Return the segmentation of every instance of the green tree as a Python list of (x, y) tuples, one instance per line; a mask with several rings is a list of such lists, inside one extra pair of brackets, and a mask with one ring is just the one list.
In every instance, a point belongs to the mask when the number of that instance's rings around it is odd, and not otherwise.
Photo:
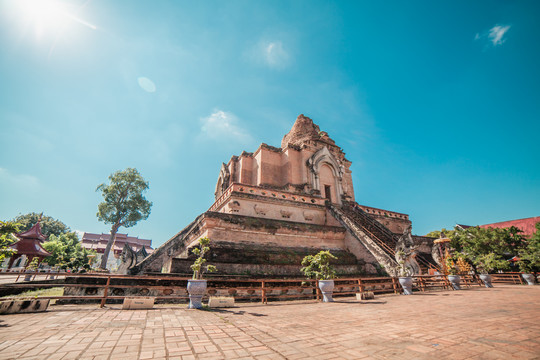
[(458, 228), (449, 236), (451, 240), (450, 245), (453, 250), (453, 259), (456, 260), (461, 257), (471, 264), (480, 272), (489, 272), (495, 270), (508, 270), (510, 265), (507, 259), (517, 254), (522, 247), (524, 238), (520, 233), (522, 231), (515, 227), (505, 228), (490, 228), (470, 227), (466, 229)]
[(33, 212), (26, 214), (17, 216), (14, 221), (21, 224), (20, 231), (26, 231), (36, 224), (41, 216), (40, 224), (42, 233), (47, 236), (54, 235), (58, 236), (69, 232), (70, 228), (65, 224), (59, 220), (53, 218), (49, 216), (42, 216), (42, 214)]
[(132, 167), (125, 170), (116, 172), (109, 176), (109, 184), (102, 184), (97, 187), (96, 191), (101, 191), (104, 201), (99, 204), (97, 216), (99, 220), (107, 224), (111, 224), (111, 228), (110, 237), (101, 260), (101, 268), (105, 270), (110, 250), (119, 227), (131, 227), (137, 224), (138, 221), (147, 219), (150, 214), (152, 203), (145, 198), (143, 194), (149, 187), (149, 183), (145, 181), (138, 171)]
[(82, 247), (80, 242), (75, 232), (70, 232), (57, 236), (53, 234), (48, 241), (43, 244), (43, 248), (52, 255), (43, 260), (52, 266), (57, 266), (64, 269), (69, 268), (76, 269), (81, 268), (89, 269), (90, 267), (89, 263), (90, 259), (87, 255), (95, 255), (95, 252)]
[(448, 230), (444, 228), (443, 229), (429, 232), (429, 233), (424, 236), (428, 236), (427, 237), (439, 238), (442, 231), (444, 234), (444, 236), (449, 237), (453, 234), (455, 230)]
[(0, 221), (0, 264), (6, 257), (10, 257), (15, 253), (10, 247), (17, 239), (12, 235), (20, 231), (20, 224), (15, 222), (7, 221)]
[(540, 222), (535, 224), (536, 232), (532, 234), (531, 238), (524, 241), (524, 246), (520, 249), (519, 254), (520, 259), (517, 263), (521, 271), (525, 273), (529, 273), (535, 271), (540, 271)]

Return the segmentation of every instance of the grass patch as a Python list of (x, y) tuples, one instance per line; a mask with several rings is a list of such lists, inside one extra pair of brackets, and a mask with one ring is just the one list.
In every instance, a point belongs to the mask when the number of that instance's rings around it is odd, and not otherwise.
[(64, 292), (64, 288), (62, 287), (55, 287), (51, 288), (45, 289), (40, 289), (28, 291), (22, 293), (17, 295), (10, 295), (2, 297), (3, 298), (14, 298), (35, 297), (58, 296), (63, 296)]

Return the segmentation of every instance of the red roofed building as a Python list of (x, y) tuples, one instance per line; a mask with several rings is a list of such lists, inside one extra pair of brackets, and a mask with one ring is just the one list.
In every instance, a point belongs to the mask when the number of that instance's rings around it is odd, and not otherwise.
[(523, 231), (523, 236), (529, 237), (536, 232), (536, 226), (535, 228), (536, 223), (540, 222), (540, 216), (536, 216), (538, 217), (533, 217), (515, 220), (506, 221), (483, 225), (479, 225), (479, 227), (484, 228), (508, 228), (513, 226)]
[[(137, 237), (133, 237), (126, 234), (116, 233), (115, 241), (111, 249), (111, 256), (109, 256), (106, 267), (111, 270), (116, 270), (121, 262), (120, 256), (126, 244), (128, 244), (136, 253), (144, 247), (147, 253), (150, 254), (154, 251), (151, 246), (152, 240), (145, 239), (141, 239)], [(85, 232), (82, 237), (81, 244), (84, 248), (98, 252), (97, 261), (99, 262), (104, 252), (111, 234), (97, 234)]]
[[(148, 254), (152, 254), (153, 250), (151, 246), (152, 240), (141, 239), (123, 234), (117, 233), (113, 247), (111, 248), (111, 252), (114, 252), (115, 256), (119, 256), (121, 253), (126, 243), (136, 252), (144, 246)], [(100, 254), (104, 253), (110, 234), (97, 234), (85, 232), (82, 237), (81, 244), (84, 248), (95, 251)]]

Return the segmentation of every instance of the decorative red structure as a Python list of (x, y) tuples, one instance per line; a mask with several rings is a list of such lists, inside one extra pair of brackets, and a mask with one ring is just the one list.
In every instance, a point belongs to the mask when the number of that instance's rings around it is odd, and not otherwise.
[(14, 262), (23, 255), (26, 255), (29, 261), (27, 262), (29, 263), (34, 259), (32, 258), (38, 257), (40, 262), (46, 257), (50, 256), (50, 253), (43, 249), (42, 245), (40, 244), (46, 240), (46, 236), (41, 233), (41, 229), (39, 220), (33, 227), (26, 231), (15, 235), (20, 240), (18, 241), (10, 247), (18, 252), (12, 256), (10, 260), (8, 268), (11, 268)]

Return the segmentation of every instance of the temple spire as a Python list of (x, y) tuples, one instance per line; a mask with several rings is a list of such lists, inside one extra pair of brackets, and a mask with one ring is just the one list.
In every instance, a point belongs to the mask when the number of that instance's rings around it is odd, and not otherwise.
[(281, 148), (285, 148), (290, 145), (297, 146), (301, 146), (309, 141), (320, 141), (331, 145), (335, 145), (335, 142), (330, 138), (326, 132), (320, 130), (319, 126), (314, 123), (311, 118), (307, 117), (302, 114), (300, 114), (297, 118), (292, 128), (283, 138), (281, 144)]

